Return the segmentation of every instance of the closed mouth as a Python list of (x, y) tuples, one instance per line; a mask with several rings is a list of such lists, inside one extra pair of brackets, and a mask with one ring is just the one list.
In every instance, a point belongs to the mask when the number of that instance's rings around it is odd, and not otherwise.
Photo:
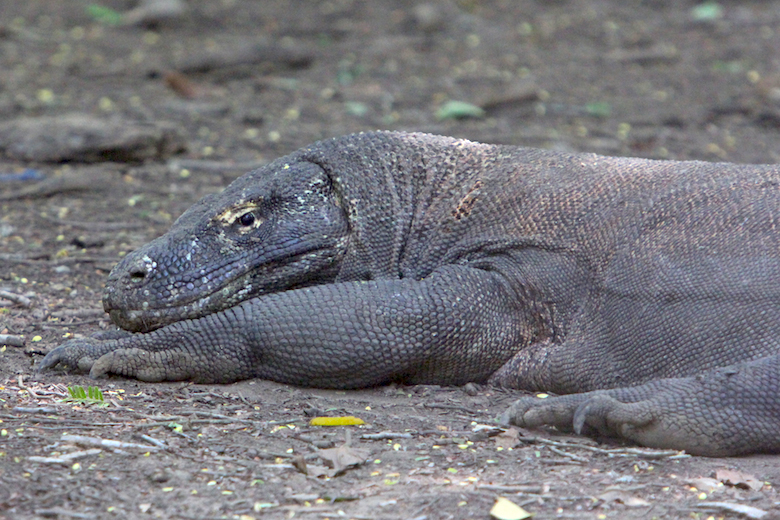
[[(300, 279), (296, 272), (286, 274), (282, 273), (275, 277), (270, 276), (280, 270), (289, 269), (304, 258), (311, 259), (333, 249), (329, 248), (310, 248), (297, 254), (247, 269), (208, 292), (199, 291), (184, 298), (179, 298), (160, 301), (157, 306), (152, 302), (139, 301), (127, 302), (123, 296), (129, 294), (114, 285), (106, 285), (103, 301), (104, 309), (111, 317), (112, 321), (124, 329), (139, 332), (147, 332), (178, 321), (198, 318), (224, 310), (253, 297), (270, 292), (277, 292), (296, 287), (295, 279)], [(262, 283), (263, 280), (282, 280), (270, 286)], [(311, 270), (306, 270), (307, 276), (312, 274)], [(132, 291), (133, 296), (141, 291)]]

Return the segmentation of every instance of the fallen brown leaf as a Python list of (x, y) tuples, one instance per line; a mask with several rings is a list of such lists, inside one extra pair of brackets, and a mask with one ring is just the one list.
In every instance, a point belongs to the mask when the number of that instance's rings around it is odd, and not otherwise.
[(357, 448), (344, 444), (344, 445), (334, 448), (320, 450), (317, 452), (320, 458), (323, 459), (328, 466), (332, 467), (333, 472), (333, 476), (340, 474), (350, 468), (363, 463), (368, 457), (369, 451), (365, 449)]
[(763, 489), (763, 482), (751, 474), (744, 473), (736, 470), (724, 469), (716, 470), (716, 479), (726, 485), (746, 489), (757, 491)]
[(303, 455), (297, 455), (291, 459), (292, 465), (301, 473), (308, 476), (317, 478), (323, 476), (329, 475), (329, 470), (324, 466), (307, 464)]
[(504, 449), (512, 448), (516, 446), (519, 442), (519, 430), (513, 427), (511, 427), (506, 430), (498, 434), (494, 439), (496, 447), (500, 447)]
[(632, 495), (626, 491), (618, 490), (611, 490), (600, 495), (596, 498), (605, 502), (616, 502), (621, 503), (629, 507), (637, 507), (651, 505), (647, 501), (639, 497)]
[(199, 96), (200, 90), (194, 82), (181, 73), (176, 71), (169, 71), (164, 73), (163, 79), (167, 87), (168, 87), (181, 97), (187, 99), (193, 99)]
[(704, 477), (699, 477), (701, 478), (692, 479), (686, 482), (687, 484), (696, 488), (697, 490), (708, 493), (718, 488), (722, 483), (717, 479), (710, 478)]

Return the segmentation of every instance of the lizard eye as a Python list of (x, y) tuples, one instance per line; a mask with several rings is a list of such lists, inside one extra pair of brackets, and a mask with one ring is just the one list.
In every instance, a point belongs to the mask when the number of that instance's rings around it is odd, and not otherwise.
[(248, 227), (254, 224), (256, 220), (255, 214), (251, 212), (247, 212), (236, 219), (243, 226)]

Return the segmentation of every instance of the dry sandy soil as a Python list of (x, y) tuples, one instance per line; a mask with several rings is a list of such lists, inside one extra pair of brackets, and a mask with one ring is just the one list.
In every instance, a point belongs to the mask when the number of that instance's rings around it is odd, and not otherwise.
[[(0, 289), (29, 298), (29, 303), (0, 298), (0, 334), (24, 335), (25, 346), (0, 346), (0, 519), (75, 518), (354, 518), (419, 519), (488, 518), (497, 497), (505, 497), (539, 518), (762, 518), (778, 514), (780, 461), (776, 456), (710, 459), (604, 444), (551, 432), (498, 432), (493, 419), (516, 395), (488, 388), (390, 387), (351, 392), (309, 390), (255, 380), (224, 386), (142, 383), (118, 378), (94, 381), (80, 375), (33, 372), (42, 354), (72, 336), (110, 328), (100, 306), (102, 281), (120, 256), (164, 232), (174, 218), (201, 196), (219, 189), (246, 170), (321, 138), (376, 128), (428, 131), (489, 142), (655, 158), (779, 162), (780, 146), (780, 5), (769, 1), (665, 2), (659, 0), (453, 1), (286, 1), (190, 0), (184, 13), (168, 20), (142, 15), (139, 23), (116, 24), (118, 16), (136, 6), (130, 1), (3, 0), (0, 10)], [(99, 386), (107, 406), (67, 400), (69, 386)], [(315, 415), (360, 417), (364, 426), (314, 427), (308, 420)], [(469, 102), (468, 118), (448, 101)], [(26, 181), (13, 176), (29, 168)]]

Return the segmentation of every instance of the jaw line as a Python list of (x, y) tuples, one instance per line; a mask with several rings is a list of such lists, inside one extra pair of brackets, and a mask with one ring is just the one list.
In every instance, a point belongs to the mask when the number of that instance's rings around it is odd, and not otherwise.
[(105, 308), (114, 323), (123, 329), (135, 332), (148, 332), (173, 323), (190, 319), (194, 319), (219, 312), (234, 306), (251, 297), (253, 287), (251, 283), (251, 272), (245, 274), (212, 292), (181, 304), (157, 308), (135, 309)]
[[(238, 277), (233, 279), (209, 293), (174, 305), (144, 309), (103, 308), (110, 316), (112, 321), (121, 328), (134, 332), (148, 332), (179, 321), (199, 318), (226, 310), (254, 297), (274, 291), (262, 290), (263, 289), (252, 281), (257, 275), (269, 270), (292, 265), (302, 258), (314, 254), (316, 258), (322, 258), (321, 252), (329, 250), (329, 248), (315, 248), (294, 256), (287, 257), (278, 261), (273, 261), (247, 270)], [(283, 290), (295, 288), (299, 284), (295, 284)]]

